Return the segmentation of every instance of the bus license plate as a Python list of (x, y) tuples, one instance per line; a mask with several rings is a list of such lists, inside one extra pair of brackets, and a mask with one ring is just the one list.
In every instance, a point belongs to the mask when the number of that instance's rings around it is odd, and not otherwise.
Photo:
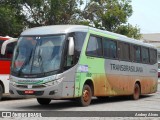
[(25, 94), (33, 94), (35, 92), (32, 90), (25, 90)]

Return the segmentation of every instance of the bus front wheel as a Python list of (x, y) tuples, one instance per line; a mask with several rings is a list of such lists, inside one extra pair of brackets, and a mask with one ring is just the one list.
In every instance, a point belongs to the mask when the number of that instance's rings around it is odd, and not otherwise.
[(89, 85), (85, 84), (83, 88), (82, 95), (79, 99), (78, 97), (78, 102), (79, 102), (81, 106), (87, 106), (91, 103), (92, 93), (91, 89)]
[(2, 99), (3, 89), (1, 83), (0, 86), (0, 101)]
[(41, 105), (48, 105), (51, 101), (51, 99), (45, 98), (37, 98), (38, 103)]
[(140, 87), (140, 86), (137, 82), (134, 87), (134, 91), (132, 97), (133, 100), (138, 100), (140, 97), (141, 92)]

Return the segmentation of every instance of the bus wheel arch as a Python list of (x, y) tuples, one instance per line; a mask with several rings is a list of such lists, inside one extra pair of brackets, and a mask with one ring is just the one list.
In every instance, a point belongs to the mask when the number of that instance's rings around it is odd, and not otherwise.
[(83, 86), (82, 93), (82, 94), (78, 99), (78, 103), (82, 106), (84, 107), (89, 105), (91, 102), (92, 96), (94, 95), (93, 91), (94, 91), (93, 83), (92, 80), (86, 80), (86, 81)]
[(0, 101), (2, 99), (2, 95), (4, 92), (4, 83), (3, 85), (2, 81), (0, 81)]
[(0, 85), (2, 86), (3, 94), (5, 92), (5, 88), (3, 83), (0, 79)]
[(94, 85), (92, 80), (91, 79), (87, 79), (89, 80), (85, 80), (87, 81), (83, 84), (85, 85), (86, 84), (90, 86), (92, 92), (92, 96), (94, 96)]
[(141, 85), (139, 81), (136, 81), (134, 85), (132, 99), (134, 100), (138, 100), (140, 98), (141, 92)]

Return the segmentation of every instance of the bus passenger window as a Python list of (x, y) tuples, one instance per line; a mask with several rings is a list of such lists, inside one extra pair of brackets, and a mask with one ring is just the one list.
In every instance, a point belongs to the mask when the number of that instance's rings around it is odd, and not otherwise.
[(129, 56), (130, 51), (129, 53), (130, 49), (130, 48), (129, 44), (123, 42), (119, 42), (119, 50), (120, 48), (119, 54), (120, 60), (122, 60), (129, 61), (130, 59), (130, 54)]
[(150, 49), (150, 64), (153, 64), (157, 63), (157, 54), (156, 50), (152, 49)]
[[(82, 48), (86, 35), (86, 32), (73, 32), (75, 33), (71, 33), (71, 37), (75, 38), (74, 39), (75, 46), (75, 50), (74, 53), (75, 53), (73, 57), (73, 61), (72, 59), (73, 64), (76, 64), (78, 62)], [(70, 57), (69, 59), (71, 59)]]
[(103, 41), (103, 45), (104, 51), (103, 49), (104, 53), (104, 57), (108, 58), (112, 58), (113, 59), (117, 58), (117, 42), (112, 40), (108, 40), (106, 37)]
[(101, 57), (102, 55), (102, 49), (101, 42), (101, 38), (96, 37), (92, 36), (91, 35), (88, 43), (86, 54), (90, 56), (92, 56)]
[(140, 46), (134, 46), (134, 55), (135, 53), (134, 60), (136, 62), (141, 62), (141, 53)]
[(149, 63), (149, 49), (147, 48), (142, 47), (142, 62), (145, 63)]
[[(0, 59), (6, 59), (10, 60), (12, 57), (13, 51), (16, 44), (15, 42), (8, 44), (6, 48), (5, 55), (1, 55), (0, 53)], [(1, 50), (1, 46), (3, 42), (4, 41), (0, 41), (0, 48)]]

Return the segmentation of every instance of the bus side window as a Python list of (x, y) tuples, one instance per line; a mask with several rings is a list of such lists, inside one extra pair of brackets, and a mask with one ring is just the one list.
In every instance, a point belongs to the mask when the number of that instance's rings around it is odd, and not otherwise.
[(102, 49), (101, 38), (93, 36), (90, 36), (90, 37), (87, 48), (86, 54), (89, 56), (102, 57)]
[[(1, 47), (3, 43), (3, 42), (4, 41), (0, 40), (0, 49), (1, 51)], [(3, 57), (3, 56), (0, 52), (0, 59), (4, 58)]]
[(66, 57), (65, 55), (64, 66), (65, 68), (63, 69), (68, 69), (73, 66), (78, 62), (82, 48), (84, 41), (86, 37), (86, 34), (88, 33), (84, 32), (71, 32), (73, 33), (69, 33), (68, 37), (73, 37), (74, 39), (74, 55), (73, 56), (69, 56), (67, 52), (68, 50), (68, 40), (66, 46), (66, 51), (65, 53)]
[(142, 47), (142, 62), (145, 63), (149, 63), (149, 49), (144, 47)]
[(8, 44), (6, 51), (5, 57), (8, 59), (11, 59), (13, 54), (14, 48), (16, 44), (16, 42), (15, 42)]
[(135, 44), (133, 50), (134, 48), (134, 61), (140, 63), (141, 61), (141, 51), (140, 46), (137, 46)]
[(131, 43), (130, 46), (130, 56), (131, 62), (134, 62), (135, 61), (134, 57), (135, 59), (134, 47)]
[(69, 56), (68, 53), (68, 49), (69, 41), (67, 40), (66, 46), (66, 50), (64, 64), (64, 70), (66, 70), (72, 67), (73, 65), (73, 56)]
[(119, 50), (119, 56), (120, 60), (129, 61), (130, 61), (130, 54), (129, 56), (130, 51), (130, 47), (128, 43), (121, 42), (120, 41), (118, 45), (119, 47), (120, 52)]
[[(16, 44), (16, 42), (14, 42), (9, 44), (8, 44), (6, 48), (5, 55), (1, 55), (0, 53), (0, 59), (5, 59), (10, 60), (12, 57), (14, 48)], [(0, 51), (1, 49), (2, 43), (5, 41), (0, 41)]]
[(107, 39), (109, 38), (104, 38), (103, 41), (103, 46), (104, 56), (105, 58), (109, 58), (113, 59), (117, 58), (117, 42), (112, 40)]
[(148, 53), (150, 53), (149, 57), (150, 55), (150, 64), (153, 64), (157, 63), (157, 51), (153, 49), (148, 50), (151, 51)]

